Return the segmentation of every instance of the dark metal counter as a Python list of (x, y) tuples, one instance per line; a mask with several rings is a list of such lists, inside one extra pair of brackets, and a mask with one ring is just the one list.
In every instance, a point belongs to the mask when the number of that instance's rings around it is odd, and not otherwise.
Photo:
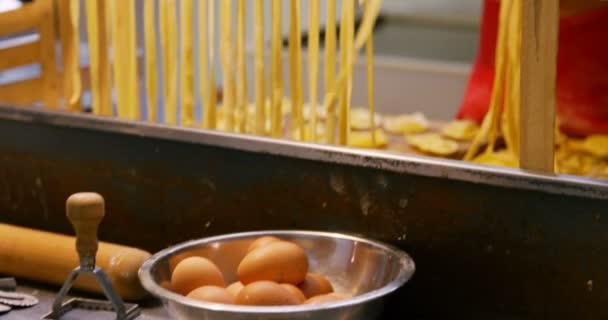
[(605, 303), (608, 299), (608, 185), (605, 181), (563, 176), (542, 176), (514, 170), (473, 165), (461, 162), (273, 140), (197, 130), (125, 122), (86, 116), (0, 107), (0, 221), (57, 232), (72, 233), (65, 216), (63, 203), (69, 194), (80, 191), (97, 191), (106, 198), (107, 215), (100, 228), (100, 239), (141, 247), (151, 252), (188, 239), (240, 231), (267, 229), (308, 229), (352, 232), (395, 244), (411, 254), (418, 267), (414, 279), (395, 295), (389, 309), (400, 319), (407, 316), (419, 318), (516, 319), (546, 318), (608, 319)]
[[(15, 309), (6, 314), (0, 316), (1, 319), (12, 320), (29, 320), (40, 319), (49, 312), (55, 295), (59, 289), (52, 287), (48, 287), (30, 283), (25, 285), (20, 285), (16, 291), (33, 295), (37, 297), (40, 302), (35, 307), (20, 309)], [(169, 319), (168, 315), (162, 305), (158, 301), (150, 299), (140, 305), (142, 313), (138, 320), (164, 320)], [(66, 315), (65, 320), (71, 320), (84, 319), (93, 320), (112, 319), (110, 313), (106, 312), (93, 313), (83, 312), (76, 312)], [(78, 296), (82, 295), (79, 292)]]

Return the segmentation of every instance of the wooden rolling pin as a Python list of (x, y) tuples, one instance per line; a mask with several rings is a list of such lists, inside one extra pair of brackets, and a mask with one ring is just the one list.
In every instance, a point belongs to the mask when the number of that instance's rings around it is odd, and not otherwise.
[[(6, 224), (0, 224), (0, 273), (12, 276), (61, 286), (72, 270), (79, 265), (79, 258), (75, 244), (75, 237), (25, 228)], [(109, 243), (99, 242), (98, 250), (96, 258), (97, 265), (103, 269), (110, 279), (114, 288), (124, 300), (137, 300), (145, 297), (145, 292), (139, 281), (137, 273), (142, 263), (150, 256), (148, 252), (135, 248)], [(103, 293), (92, 275), (81, 275), (74, 283), (74, 288), (97, 293)], [(81, 206), (92, 204), (67, 201), (67, 213), (83, 210)], [(96, 204), (103, 213), (103, 198), (99, 197), (101, 202)], [(95, 216), (101, 221), (103, 214)], [(94, 236), (97, 243), (95, 224)]]

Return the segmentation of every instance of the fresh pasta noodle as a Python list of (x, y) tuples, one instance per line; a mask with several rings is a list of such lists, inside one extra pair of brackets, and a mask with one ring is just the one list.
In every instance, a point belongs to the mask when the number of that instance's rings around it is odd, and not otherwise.
[(125, 51), (126, 40), (126, 36), (124, 31), (125, 27), (124, 25), (125, 21), (121, 16), (125, 14), (124, 10), (120, 10), (120, 4), (124, 1), (110, 0), (106, 3), (108, 3), (111, 20), (110, 26), (111, 32), (111, 38), (113, 54), (113, 69), (114, 81), (117, 99), (117, 109), (118, 117), (123, 118), (128, 118), (128, 98), (127, 89), (128, 83), (126, 82), (127, 78), (127, 69), (125, 66), (126, 62), (125, 60), (127, 55)]
[(340, 35), (341, 72), (345, 72), (345, 83), (340, 93), (339, 136), (339, 144), (344, 145), (348, 145), (348, 138), (350, 131), (350, 121), (349, 112), (351, 100), (352, 86), (352, 67), (354, 64), (354, 48), (353, 44), (354, 38), (354, 7), (355, 3), (354, 0), (344, 0), (342, 3), (342, 11)]
[(281, 53), (282, 45), (282, 5), (281, 7), (282, 0), (271, 0), (271, 19), (272, 23), (271, 30), (271, 61), (270, 80), (271, 121), (271, 135), (274, 137), (281, 137), (282, 133), (282, 117), (281, 106), (283, 98), (282, 76), (282, 57)]
[(255, 57), (254, 56), (255, 62), (254, 70), (255, 76), (255, 133), (259, 135), (265, 134), (266, 130), (265, 97), (265, 77), (264, 54), (264, 1), (254, 1), (253, 4), (254, 17)]
[[(111, 72), (109, 58), (107, 27), (106, 16), (107, 9), (103, 0), (90, 0), (85, 3), (87, 26), (87, 33), (89, 42), (90, 68), (92, 100), (92, 110), (94, 114), (107, 116), (112, 115)], [(154, 71), (157, 65), (154, 63)]]
[[(371, 137), (372, 145), (376, 145), (376, 133), (375, 110), (374, 83), (374, 65), (373, 58), (374, 52), (373, 48), (374, 44), (373, 39), (373, 35), (371, 32), (366, 43), (367, 69), (367, 91), (368, 105), (370, 116), (370, 120)], [(370, 10), (370, 0), (364, 0), (364, 11)]]
[(121, 1), (121, 5), (124, 6), (124, 14), (126, 29), (121, 32), (126, 33), (125, 51), (126, 57), (125, 56), (126, 77), (125, 82), (128, 84), (126, 89), (127, 101), (127, 119), (132, 120), (139, 120), (140, 114), (139, 83), (137, 53), (137, 38), (135, 16), (136, 18), (135, 5), (135, 1)]
[[(327, 17), (325, 31), (325, 70), (324, 77), (325, 93), (327, 94), (330, 88), (335, 87), (336, 57), (336, 1), (326, 1), (327, 5)], [(327, 143), (331, 144), (335, 143), (335, 113), (333, 108), (325, 110), (327, 115), (326, 124), (326, 131)]]
[(69, 65), (66, 69), (67, 76), (69, 76), (71, 80), (71, 91), (67, 101), (67, 109), (73, 111), (79, 111), (81, 107), (82, 83), (80, 75), (80, 65), (79, 56), (80, 58), (79, 49), (80, 44), (79, 37), (80, 11), (80, 1), (69, 1), (70, 30), (69, 37), (70, 44), (69, 53)]
[(519, 108), (520, 51), (521, 45), (521, 0), (501, 1), (496, 54), (496, 70), (489, 109), (483, 121), (480, 129), (463, 159), (472, 161), (479, 156), (478, 162), (488, 159), (497, 159), (486, 155), (478, 155), (483, 143), (488, 142), (484, 153), (489, 154), (495, 152), (495, 147), (501, 127), (501, 115), (503, 118), (502, 127), (507, 145), (507, 150), (502, 152), (500, 159), (507, 157), (513, 158), (507, 162), (517, 164), (519, 151), (519, 140), (518, 136), (519, 130), (518, 112)]
[(238, 129), (240, 133), (246, 133), (247, 117), (248, 114), (247, 109), (248, 104), (247, 87), (246, 60), (245, 48), (246, 8), (246, 0), (237, 0), (237, 26), (236, 35), (237, 41), (236, 48), (237, 64), (236, 103), (239, 117), (238, 118)]
[(298, 139), (302, 140), (306, 140), (306, 129), (304, 124), (302, 82), (302, 70), (301, 47), (301, 37), (300, 18), (301, 0), (291, 0), (290, 13), (289, 53), (290, 64), (291, 90), (293, 118), (292, 119), (294, 128), (296, 128), (294, 136)]
[(176, 0), (160, 0), (160, 11), (161, 15), (160, 24), (161, 43), (163, 54), (163, 61), (165, 94), (163, 99), (165, 107), (164, 117), (165, 123), (176, 125), (177, 119), (177, 41), (178, 33), (177, 29), (176, 4)]
[[(317, 127), (318, 88), (319, 66), (319, 45), (320, 11), (320, 0), (310, 0), (310, 6), (309, 34), (308, 45), (308, 55), (309, 77), (309, 105), (311, 112), (311, 125), (313, 129)], [(311, 137), (312, 142), (317, 142), (317, 130), (311, 130)]]
[(235, 87), (234, 78), (232, 43), (232, 21), (231, 17), (232, 11), (232, 1), (220, 1), (220, 59), (222, 66), (223, 83), (222, 110), (225, 121), (225, 130), (233, 133), (234, 129)]
[(208, 77), (208, 93), (207, 97), (208, 99), (206, 109), (207, 111), (206, 116), (208, 128), (213, 129), (217, 128), (217, 116), (216, 112), (217, 108), (217, 97), (215, 77), (215, 37), (215, 0), (208, 0), (208, 10), (207, 14), (208, 26), (208, 64), (209, 68)]
[(199, 0), (198, 9), (198, 21), (197, 19), (199, 50), (199, 91), (202, 102), (203, 112), (202, 119), (203, 117), (203, 128), (209, 128), (210, 117), (209, 113), (211, 109), (209, 105), (209, 97), (210, 93), (208, 79), (209, 68), (208, 67), (208, 27), (207, 29), (208, 21), (208, 0)]
[(180, 53), (181, 71), (181, 124), (187, 126), (192, 126), (194, 123), (194, 72), (193, 49), (193, 17), (194, 13), (193, 0), (180, 0), (181, 47)]
[(156, 5), (154, 1), (146, 1), (143, 3), (144, 7), (144, 43), (145, 55), (146, 75), (145, 82), (146, 80), (147, 114), (148, 121), (155, 122), (157, 121), (158, 76), (157, 67), (157, 59), (156, 54), (157, 50), (156, 43), (155, 17), (156, 11)]
[[(354, 42), (354, 50), (358, 51), (363, 46), (373, 30), (373, 27), (378, 16), (382, 0), (370, 0), (369, 10), (365, 12)], [(326, 92), (323, 104), (328, 114), (334, 112), (339, 95), (343, 91), (346, 86), (348, 77), (351, 72), (348, 71), (353, 68), (357, 55), (353, 54), (349, 68), (341, 68), (334, 86)], [(348, 124), (348, 118), (343, 120)]]

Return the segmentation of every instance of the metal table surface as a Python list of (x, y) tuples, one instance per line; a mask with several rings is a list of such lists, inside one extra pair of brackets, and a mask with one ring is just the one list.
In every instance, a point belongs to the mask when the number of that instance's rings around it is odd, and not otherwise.
[[(50, 311), (55, 295), (59, 290), (59, 288), (29, 283), (23, 283), (18, 286), (17, 292), (19, 292), (33, 295), (39, 299), (39, 303), (35, 307), (20, 309), (14, 309), (8, 313), (0, 315), (0, 319), (5, 320), (27, 320), (40, 319)], [(141, 320), (159, 320), (170, 319), (169, 315), (158, 300), (151, 298), (140, 303), (139, 304), (142, 310), (141, 315), (136, 319)], [(75, 312), (67, 314), (61, 320), (67, 320), (86, 319), (92, 320), (113, 319), (109, 312)], [(72, 292), (68, 299), (76, 296), (81, 297), (101, 299), (99, 296), (89, 296), (85, 295), (80, 292)]]
[[(36, 296), (39, 300), (39, 304), (31, 308), (15, 309), (5, 314), (0, 314), (0, 319), (5, 320), (29, 320), (40, 319), (50, 311), (52, 307), (53, 300), (59, 288), (30, 283), (26, 283), (18, 286), (17, 292), (29, 294)], [(163, 320), (171, 318), (158, 299), (150, 298), (139, 303), (141, 310), (141, 315), (135, 319), (139, 320)], [(65, 315), (61, 320), (78, 320), (82, 319), (93, 320), (114, 320), (113, 314), (106, 312), (101, 312), (75, 311)], [(74, 295), (69, 295), (68, 299), (75, 296), (89, 298), (101, 299), (100, 296), (93, 296), (81, 293), (76, 291)], [(381, 320), (386, 320), (391, 319), (391, 316), (384, 316)], [(409, 318), (412, 319), (420, 319), (418, 318)], [(390, 305), (386, 308), (390, 309)], [(386, 312), (390, 314), (390, 310)]]

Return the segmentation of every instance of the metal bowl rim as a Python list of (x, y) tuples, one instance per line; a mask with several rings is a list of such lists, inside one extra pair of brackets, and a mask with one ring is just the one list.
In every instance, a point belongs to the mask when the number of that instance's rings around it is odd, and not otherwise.
[[(272, 314), (305, 312), (343, 308), (360, 304), (378, 299), (395, 291), (411, 278), (415, 271), (415, 263), (407, 253), (391, 245), (379, 241), (362, 238), (358, 236), (334, 232), (295, 230), (273, 230), (271, 231), (253, 231), (227, 234), (191, 240), (169, 247), (158, 252), (146, 260), (139, 269), (138, 274), (143, 287), (151, 294), (161, 299), (170, 300), (186, 306), (220, 312), (236, 312), (254, 314)], [(315, 305), (279, 306), (241, 306), (200, 301), (187, 298), (163, 288), (152, 279), (151, 269), (159, 260), (189, 247), (214, 242), (263, 236), (266, 235), (283, 236), (296, 235), (318, 236), (342, 239), (365, 243), (374, 247), (390, 252), (398, 258), (402, 267), (395, 279), (380, 288), (343, 300)]]

